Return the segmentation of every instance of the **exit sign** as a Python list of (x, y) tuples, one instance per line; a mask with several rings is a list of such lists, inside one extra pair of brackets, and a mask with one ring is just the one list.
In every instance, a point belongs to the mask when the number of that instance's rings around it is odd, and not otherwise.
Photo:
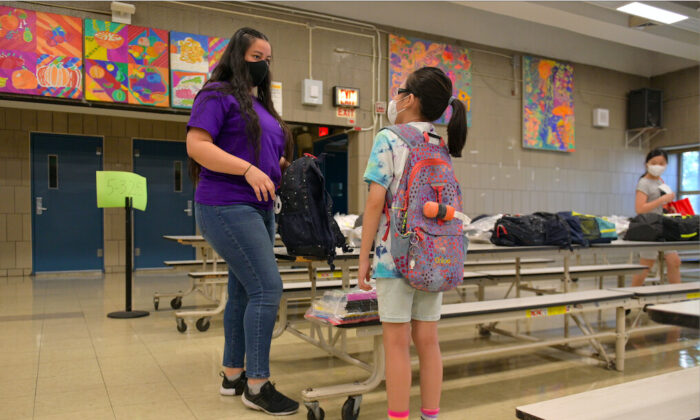
[(334, 102), (334, 106), (339, 107), (350, 107), (355, 108), (359, 107), (359, 89), (335, 86), (333, 94)]

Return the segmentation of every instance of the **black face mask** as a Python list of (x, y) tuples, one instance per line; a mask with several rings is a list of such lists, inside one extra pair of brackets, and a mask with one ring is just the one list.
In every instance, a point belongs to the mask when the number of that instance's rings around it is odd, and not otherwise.
[(266, 61), (262, 60), (263, 61), (252, 62), (246, 61), (248, 69), (253, 85), (257, 87), (261, 85), (268, 73), (268, 65)]

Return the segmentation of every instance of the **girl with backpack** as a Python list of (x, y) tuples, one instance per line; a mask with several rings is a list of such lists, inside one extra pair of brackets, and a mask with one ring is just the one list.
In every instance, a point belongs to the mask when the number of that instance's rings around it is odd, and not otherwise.
[(275, 222), (273, 207), (275, 191), (294, 145), (289, 130), (272, 105), (270, 91), (271, 77), (269, 69), (271, 58), (271, 46), (265, 35), (251, 28), (241, 28), (234, 34), (208, 82), (196, 96), (187, 128), (187, 150), (190, 157), (190, 171), (195, 184), (195, 214), (197, 225), (206, 240), (226, 262), (229, 270), (228, 299), (224, 314), (224, 347), (221, 395), (240, 395), (245, 406), (274, 415), (289, 415), (298, 411), (299, 404), (279, 392), (270, 381), (269, 358), (272, 335), (283, 288), (274, 253)]
[[(364, 214), (358, 278), (361, 289), (369, 290), (370, 270), (369, 253), (375, 243), (372, 278), (376, 279), (380, 319), (382, 323), (386, 365), (386, 382), (389, 419), (407, 419), (409, 414), (409, 398), (411, 383), (410, 344), (413, 338), (420, 360), (421, 419), (432, 420), (438, 418), (443, 370), (436, 323), (441, 317), (442, 293), (462, 281), (465, 248), (461, 222), (429, 219), (415, 222), (421, 216), (410, 210), (425, 205), (407, 184), (424, 182), (419, 172), (414, 171), (435, 162), (444, 162), (431, 169), (427, 177), (439, 177), (441, 182), (426, 181), (427, 194), (430, 201), (445, 202), (461, 211), (461, 192), (454, 176), (449, 156), (460, 157), (467, 138), (466, 111), (464, 104), (452, 96), (452, 82), (439, 68), (423, 67), (412, 73), (394, 94), (386, 113), (392, 126), (377, 133), (364, 177), (370, 188)], [(437, 134), (431, 122), (440, 118), (449, 105), (453, 110), (447, 129), (448, 135), (447, 145)], [(401, 227), (418, 223), (430, 224), (432, 230), (448, 232), (453, 236), (443, 236), (447, 242), (441, 243), (441, 239), (417, 228), (410, 232), (400, 233)], [(421, 251), (423, 255), (410, 254), (425, 243), (435, 245), (435, 252)], [(430, 280), (423, 283), (411, 275), (415, 271)], [(442, 157), (419, 161), (420, 154)], [(446, 248), (460, 248), (456, 254), (444, 254)], [(408, 180), (404, 168), (419, 175)], [(452, 263), (451, 270), (441, 270), (439, 264)], [(424, 270), (437, 264), (432, 272)], [(410, 248), (405, 257), (401, 251)], [(408, 138), (412, 133), (417, 133), (413, 139)]]
[[(640, 178), (636, 187), (635, 210), (637, 214), (652, 213), (663, 215), (663, 206), (674, 200), (675, 195), (661, 178), (668, 164), (668, 155), (666, 151), (657, 148), (649, 152), (646, 157), (646, 172)], [(657, 260), (657, 254), (655, 250), (649, 251), (641, 250), (639, 264), (649, 267), (641, 273), (633, 277), (631, 285), (635, 287), (643, 285), (649, 271)], [(665, 251), (664, 256), (666, 263), (669, 283), (680, 283), (680, 268), (681, 262), (677, 251)]]

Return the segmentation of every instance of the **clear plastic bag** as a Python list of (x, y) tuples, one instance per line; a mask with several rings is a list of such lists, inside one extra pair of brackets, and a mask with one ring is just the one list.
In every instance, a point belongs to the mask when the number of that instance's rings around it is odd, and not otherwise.
[(311, 306), (307, 311), (305, 315), (306, 319), (313, 319), (325, 321), (333, 325), (339, 325), (370, 321), (379, 319), (376, 290), (365, 291), (355, 288), (346, 291), (338, 290), (326, 291), (323, 296), (313, 301)]
[(490, 238), (491, 238), (495, 223), (504, 215), (501, 214), (496, 214), (496, 215), (484, 217), (471, 223), (464, 229), (471, 243), (491, 243)]

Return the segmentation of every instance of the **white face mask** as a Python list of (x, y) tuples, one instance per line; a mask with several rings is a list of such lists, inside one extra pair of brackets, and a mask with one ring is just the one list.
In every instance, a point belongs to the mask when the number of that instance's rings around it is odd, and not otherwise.
[(397, 101), (396, 101), (392, 99), (389, 103), (387, 109), (387, 117), (391, 125), (394, 125), (398, 114), (399, 113), (405, 110), (405, 108), (399, 111), (397, 111), (397, 103), (402, 101), (408, 98), (408, 96), (407, 96)]
[(658, 177), (662, 175), (666, 169), (666, 165), (647, 165), (647, 169), (648, 173), (655, 177)]

